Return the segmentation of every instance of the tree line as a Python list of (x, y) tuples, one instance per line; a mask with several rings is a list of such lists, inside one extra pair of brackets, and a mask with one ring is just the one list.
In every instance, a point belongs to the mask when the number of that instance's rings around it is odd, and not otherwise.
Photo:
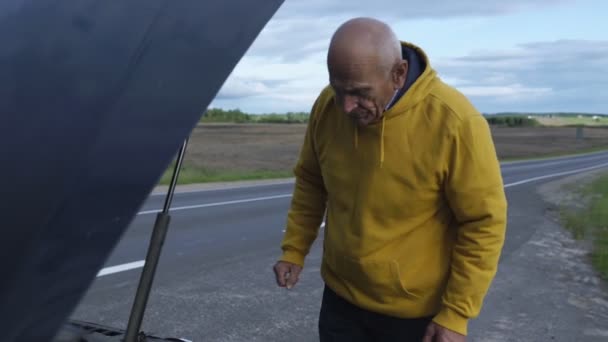
[(485, 115), (486, 119), (490, 125), (500, 126), (517, 127), (527, 127), (534, 126), (538, 125), (538, 121), (532, 118), (529, 118), (525, 116), (491, 116)]
[[(279, 123), (283, 124), (296, 123), (308, 123), (309, 114), (304, 112), (290, 112), (282, 114), (273, 113), (269, 114), (249, 114), (237, 109), (226, 110), (217, 108), (212, 108), (207, 110), (201, 119), (201, 122), (210, 123)], [(525, 127), (534, 126), (539, 123), (535, 120), (525, 116), (517, 115), (508, 116), (504, 115), (484, 115), (490, 125), (514, 127)]]
[(298, 112), (290, 112), (282, 114), (273, 113), (269, 114), (251, 114), (245, 113), (238, 109), (228, 110), (213, 108), (206, 111), (200, 121), (202, 122), (215, 123), (307, 123), (309, 115), (308, 113)]

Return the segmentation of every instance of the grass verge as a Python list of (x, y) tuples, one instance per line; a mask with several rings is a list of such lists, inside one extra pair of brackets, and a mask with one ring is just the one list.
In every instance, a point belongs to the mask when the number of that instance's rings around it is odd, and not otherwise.
[[(253, 171), (219, 171), (183, 166), (178, 179), (178, 184), (182, 185), (189, 184), (232, 181), (245, 180), (257, 180), (268, 179), (289, 178), (293, 176), (292, 171), (269, 171), (265, 170)], [(169, 185), (173, 171), (173, 165), (164, 172), (164, 173), (159, 183), (161, 185)]]
[[(203, 183), (236, 181), (255, 180), (274, 179), (289, 178), (293, 177), (292, 170), (272, 170), (230, 171), (223, 171), (200, 168), (187, 165), (182, 166), (178, 180), (179, 185)], [(519, 158), (502, 158), (500, 162), (511, 162), (531, 160), (541, 160), (559, 157), (582, 155), (597, 152), (608, 151), (608, 147), (599, 147), (597, 148), (583, 149), (573, 153), (565, 153), (546, 154), (541, 157)], [(173, 162), (164, 173), (158, 185), (168, 185), (174, 168)]]
[(575, 209), (571, 208), (562, 208), (561, 213), (561, 218), (563, 223), (572, 233), (575, 238), (581, 240), (583, 239), (592, 242), (592, 262), (603, 278), (608, 280), (608, 174), (604, 174), (589, 184), (581, 188), (578, 193), (585, 202), (583, 206)]
[(601, 147), (596, 147), (590, 148), (580, 149), (575, 152), (565, 152), (549, 153), (545, 153), (541, 156), (523, 157), (505, 158), (501, 158), (500, 161), (503, 162), (531, 161), (538, 160), (543, 160), (561, 157), (565, 157), (578, 156), (584, 155), (592, 153), (608, 151), (608, 147), (603, 146)]

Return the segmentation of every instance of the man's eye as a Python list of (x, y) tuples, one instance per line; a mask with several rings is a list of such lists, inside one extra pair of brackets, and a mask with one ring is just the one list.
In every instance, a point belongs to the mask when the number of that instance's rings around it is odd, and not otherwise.
[(347, 94), (350, 96), (361, 98), (364, 98), (368, 96), (367, 92), (361, 91), (352, 91)]
[(350, 97), (359, 99), (360, 100), (369, 100), (371, 95), (369, 91), (365, 90), (349, 90), (339, 89), (334, 87), (334, 91), (337, 98), (341, 100), (342, 100), (346, 97)]
[(360, 99), (365, 100), (369, 100), (370, 98), (370, 93), (368, 92), (362, 92), (357, 95)]

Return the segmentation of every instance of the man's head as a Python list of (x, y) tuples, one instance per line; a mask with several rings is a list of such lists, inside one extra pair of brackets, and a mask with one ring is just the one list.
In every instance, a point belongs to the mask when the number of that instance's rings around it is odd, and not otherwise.
[(382, 116), (385, 108), (389, 103), (396, 91), (404, 85), (407, 72), (407, 62), (402, 59), (401, 46), (393, 31), (385, 23), (369, 18), (356, 18), (343, 23), (334, 34), (331, 40), (327, 58), (330, 83), (335, 92), (338, 103), (344, 111), (361, 125), (366, 125), (378, 121)]

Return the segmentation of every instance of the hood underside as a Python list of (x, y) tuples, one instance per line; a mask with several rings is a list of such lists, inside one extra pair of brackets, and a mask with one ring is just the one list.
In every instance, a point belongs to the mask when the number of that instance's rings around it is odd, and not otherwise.
[(50, 341), (82, 297), (134, 216), (237, 63), (281, 4), (282, 0), (232, 0), (228, 1), (168, 0), (1, 0), (0, 5), (0, 169), (2, 236), (0, 240), (0, 262), (3, 272), (0, 289), (0, 341)]

